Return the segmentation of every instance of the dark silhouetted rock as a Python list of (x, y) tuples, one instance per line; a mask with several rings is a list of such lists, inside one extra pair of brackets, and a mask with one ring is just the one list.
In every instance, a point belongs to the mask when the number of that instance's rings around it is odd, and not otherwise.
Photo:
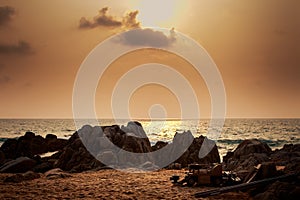
[(35, 137), (35, 133), (31, 132), (26, 132), (24, 135), (24, 139), (29, 140), (33, 139)]
[(300, 172), (300, 144), (286, 144), (282, 149), (276, 150), (274, 151), (271, 156), (271, 160), (278, 165), (286, 166), (285, 168), (285, 172), (288, 173)]
[(0, 148), (0, 149), (4, 154), (7, 159), (15, 159), (16, 157), (16, 151), (18, 143), (18, 140), (16, 139), (7, 139), (2, 145)]
[(68, 144), (68, 140), (64, 139), (46, 139), (47, 149), (48, 147), (48, 152), (52, 152), (61, 150)]
[(154, 146), (151, 147), (152, 151), (155, 151), (160, 149), (166, 146), (167, 144), (168, 146), (168, 142), (161, 141), (157, 141)]
[(45, 138), (46, 139), (50, 140), (54, 140), (57, 139), (57, 136), (53, 134), (47, 134)]
[(15, 174), (5, 178), (4, 181), (5, 182), (9, 182), (18, 183), (20, 182), (33, 180), (41, 177), (40, 174), (30, 171), (27, 172), (23, 174)]
[(256, 139), (253, 139), (249, 140), (245, 140), (241, 143), (238, 146), (234, 151), (235, 152), (227, 153), (223, 162), (226, 164), (225, 170), (233, 170), (237, 171), (244, 170), (250, 170), (255, 166), (264, 162), (268, 162), (270, 161), (270, 157), (269, 157), (272, 152), (271, 148), (265, 143), (262, 142)]
[(39, 154), (43, 154), (49, 152), (58, 151), (63, 149), (67, 144), (67, 140), (63, 139), (57, 139), (56, 135), (48, 134), (46, 137), (47, 139), (44, 138), (31, 132), (26, 132), (24, 135), (17, 139), (10, 139), (6, 140), (0, 148), (0, 149), (4, 154), (7, 160), (8, 159), (15, 159), (19, 157), (25, 156), (31, 158)]
[(235, 158), (239, 158), (242, 156), (243, 156), (255, 153), (263, 153), (269, 155), (273, 152), (272, 151), (270, 147), (265, 143), (261, 142), (261, 141), (256, 139), (253, 139), (249, 140), (245, 140), (241, 143), (238, 146), (235, 150), (233, 155)]
[(257, 179), (264, 179), (273, 177), (278, 176), (278, 172), (276, 170), (276, 166), (274, 162), (263, 162), (261, 165), (260, 169), (257, 175)]
[(5, 164), (1, 166), (0, 171), (2, 173), (23, 173), (33, 169), (33, 168), (36, 164), (36, 161), (27, 157), (20, 157), (16, 159), (5, 163)]
[(43, 162), (41, 163), (36, 165), (32, 170), (35, 172), (39, 173), (43, 173), (52, 169), (53, 169), (53, 164), (52, 164), (49, 162)]
[(86, 149), (78, 135), (77, 131), (71, 137), (68, 142), (69, 143), (62, 151), (58, 159), (54, 165), (55, 168), (61, 168), (62, 170), (76, 172), (80, 172), (92, 169), (103, 165), (91, 155)]
[(5, 161), (5, 155), (0, 149), (0, 167)]
[[(195, 138), (190, 146), (180, 158), (175, 161), (175, 163), (178, 163), (182, 165), (182, 167), (186, 167), (190, 164), (200, 164), (219, 163), (220, 161), (220, 159), (217, 146), (214, 143), (214, 145), (210, 152), (203, 158), (199, 158), (199, 152), (205, 138), (204, 136), (200, 136), (196, 138)], [(210, 142), (214, 142), (212, 141), (210, 140)]]

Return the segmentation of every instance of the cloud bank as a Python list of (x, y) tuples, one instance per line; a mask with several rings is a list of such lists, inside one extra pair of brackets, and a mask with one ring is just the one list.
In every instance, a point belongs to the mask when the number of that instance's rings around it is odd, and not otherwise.
[(15, 9), (13, 7), (7, 6), (0, 6), (0, 26), (6, 25), (11, 19), (12, 17), (15, 13)]
[(100, 10), (99, 11), (98, 15), (93, 18), (93, 20), (88, 20), (87, 18), (83, 17), (80, 19), (79, 24), (79, 28), (82, 29), (89, 29), (97, 27), (101, 27), (116, 28), (120, 27), (129, 28), (136, 28), (140, 27), (140, 22), (138, 22), (136, 18), (138, 14), (138, 11), (132, 11), (128, 13), (120, 19), (114, 16), (108, 14), (109, 7), (105, 7)]
[(0, 44), (0, 54), (5, 54), (7, 55), (12, 54), (25, 55), (33, 53), (32, 47), (31, 46), (28, 42), (20, 40), (17, 44)]

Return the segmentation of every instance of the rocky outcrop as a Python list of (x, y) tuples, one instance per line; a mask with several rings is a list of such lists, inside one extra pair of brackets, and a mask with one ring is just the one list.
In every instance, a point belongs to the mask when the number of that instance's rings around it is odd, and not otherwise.
[(6, 140), (0, 148), (0, 149), (4, 154), (6, 159), (15, 159), (19, 157), (25, 156), (31, 158), (32, 158), (36, 155), (60, 150), (67, 144), (67, 140), (63, 139), (57, 139), (57, 137), (53, 135), (47, 135), (46, 138), (41, 137), (43, 136), (36, 135), (32, 132), (26, 132), (25, 135), (17, 139), (10, 139)]
[(262, 142), (256, 139), (252, 139), (250, 140), (245, 140), (241, 143), (238, 146), (234, 151), (229, 153), (224, 157), (223, 161), (225, 164), (225, 169), (228, 170), (233, 170), (237, 171), (242, 170), (250, 170), (256, 165), (261, 163), (270, 161), (270, 157), (269, 157), (272, 152), (271, 148), (265, 143)]
[(76, 172), (80, 172), (92, 169), (103, 165), (90, 154), (86, 149), (78, 135), (78, 133), (74, 133), (70, 139), (69, 140), (69, 144), (58, 154), (58, 158), (54, 165), (55, 168), (59, 168), (66, 171)]
[(284, 147), (278, 150), (275, 150), (270, 157), (272, 161), (273, 162), (277, 165), (285, 166), (285, 172), (288, 173), (296, 172), (300, 172), (300, 144), (286, 144), (288, 145), (284, 145)]
[[(190, 164), (200, 164), (219, 163), (220, 161), (220, 159), (218, 149), (215, 143), (214, 146), (208, 154), (203, 158), (199, 158), (199, 152), (202, 146), (203, 142), (205, 138), (204, 136), (200, 136), (196, 138), (195, 137), (192, 143), (184, 154), (178, 159), (174, 162), (181, 164), (182, 167), (187, 167), (189, 163)], [(212, 142), (214, 141), (209, 141)]]
[(5, 164), (0, 167), (0, 172), (3, 173), (22, 173), (26, 172), (30, 170), (36, 165), (36, 161), (27, 157), (20, 157), (18, 158), (10, 161), (5, 163)]
[[(244, 170), (249, 171), (253, 170), (255, 165), (261, 164), (260, 168), (255, 177), (255, 180), (257, 180), (274, 177), (284, 173), (287, 174), (294, 173), (299, 174), (300, 170), (300, 144), (289, 144), (278, 150), (272, 151), (268, 146), (268, 145), (255, 139), (250, 140), (245, 140), (236, 148), (234, 152), (230, 152), (225, 156), (223, 160), (226, 165), (226, 170), (232, 170), (240, 172)], [(256, 199), (298, 199), (300, 194), (299, 177), (296, 176), (296, 178), (291, 180), (287, 180), (287, 182), (280, 182), (278, 181), (269, 185), (260, 187), (250, 190), (250, 194)], [(284, 171), (277, 171), (277, 166), (283, 166)]]
[[(169, 143), (163, 142), (157, 142), (152, 148), (149, 140), (140, 123), (136, 122), (130, 122), (125, 126), (120, 127), (116, 125), (100, 127), (97, 126), (93, 127), (87, 125), (83, 127), (69, 139), (69, 144), (59, 153), (59, 157), (54, 166), (67, 171), (78, 172), (106, 166), (121, 168), (141, 168), (146, 167), (147, 169), (154, 168), (165, 167), (164, 163), (173, 155), (179, 154), (179, 157), (175, 157), (174, 161), (184, 167), (192, 163), (211, 163), (220, 162), (218, 150), (215, 144), (210, 153), (205, 158), (199, 158), (199, 151), (205, 138), (202, 136), (194, 139), (190, 132), (180, 133), (176, 133), (172, 143), (168, 145), (163, 155), (155, 152), (166, 146)], [(192, 144), (181, 152), (179, 147), (186, 145), (189, 139)], [(147, 154), (151, 152), (155, 154)]]
[[(151, 152), (151, 147), (149, 139), (144, 137), (146, 135), (140, 124), (135, 122), (129, 122), (127, 126), (122, 129), (117, 125), (101, 127), (92, 127), (88, 125), (85, 126), (76, 133), (70, 138), (69, 143), (63, 150), (54, 166), (67, 171), (78, 172), (106, 166), (123, 165), (120, 163), (125, 163), (129, 166), (131, 161), (136, 161), (141, 164), (145, 163), (147, 159), (143, 159), (137, 155), (131, 154), (129, 155), (123, 152), (142, 153)], [(133, 163), (130, 167), (137, 167)], [(129, 131), (127, 133), (123, 130)], [(102, 164), (99, 160), (103, 162)]]
[[(211, 140), (206, 140), (210, 143), (212, 143), (212, 147), (208, 154), (205, 157), (201, 158), (199, 156), (199, 152), (202, 146), (205, 139), (208, 139), (203, 136), (198, 136), (200, 137), (194, 138), (191, 133), (192, 132), (187, 131), (189, 132), (177, 133), (176, 133), (171, 144), (168, 145), (168, 143), (159, 141), (151, 148), (155, 151), (165, 147), (166, 148), (165, 152), (166, 154), (165, 155), (157, 154), (156, 160), (160, 163), (163, 163), (163, 159), (167, 160), (166, 156), (170, 157), (174, 155), (179, 155), (179, 159), (178, 157), (173, 163), (177, 163), (178, 164), (182, 167), (186, 167), (190, 164), (200, 164), (219, 163), (220, 159), (217, 147), (215, 143)], [(186, 149), (181, 149), (182, 152), (178, 152), (178, 150), (182, 146), (187, 146), (189, 140), (191, 143)]]

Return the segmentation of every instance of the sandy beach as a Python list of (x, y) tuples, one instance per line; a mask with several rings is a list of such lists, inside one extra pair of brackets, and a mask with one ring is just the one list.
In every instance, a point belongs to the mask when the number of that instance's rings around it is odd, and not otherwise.
[[(7, 177), (12, 175), (10, 174), (0, 174), (1, 179), (0, 184), (0, 199), (196, 199), (193, 195), (194, 193), (211, 189), (211, 187), (195, 187), (191, 188), (187, 187), (173, 186), (169, 179), (169, 177), (175, 174), (181, 175), (181, 178), (184, 174), (184, 170), (159, 170), (159, 171), (143, 173), (131, 173), (114, 170), (102, 170), (98, 171), (91, 171), (79, 173), (64, 173), (66, 177), (47, 176), (42, 173), (40, 178), (29, 181), (25, 181), (18, 183), (9, 183), (2, 181)], [(248, 199), (250, 198), (247, 193), (234, 193), (233, 192), (206, 198), (207, 199)]]

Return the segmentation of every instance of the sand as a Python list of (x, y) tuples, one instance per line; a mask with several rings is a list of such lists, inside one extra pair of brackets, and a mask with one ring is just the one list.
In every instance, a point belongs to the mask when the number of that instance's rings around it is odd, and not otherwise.
[[(12, 175), (10, 174), (0, 174), (0, 199), (196, 199), (193, 195), (194, 193), (214, 188), (208, 187), (195, 187), (191, 188), (187, 187), (173, 186), (169, 179), (173, 175), (177, 174), (178, 175), (184, 176), (184, 170), (160, 170), (155, 172), (139, 173), (129, 173), (108, 169), (110, 170), (91, 171), (80, 173), (68, 174), (71, 176), (63, 177), (54, 177), (50, 178), (43, 174), (42, 173), (40, 178), (28, 181), (24, 181), (20, 183), (7, 183), (3, 181), (5, 177)], [(204, 199), (249, 199), (248, 193), (237, 192), (239, 193), (232, 192), (207, 198)]]

